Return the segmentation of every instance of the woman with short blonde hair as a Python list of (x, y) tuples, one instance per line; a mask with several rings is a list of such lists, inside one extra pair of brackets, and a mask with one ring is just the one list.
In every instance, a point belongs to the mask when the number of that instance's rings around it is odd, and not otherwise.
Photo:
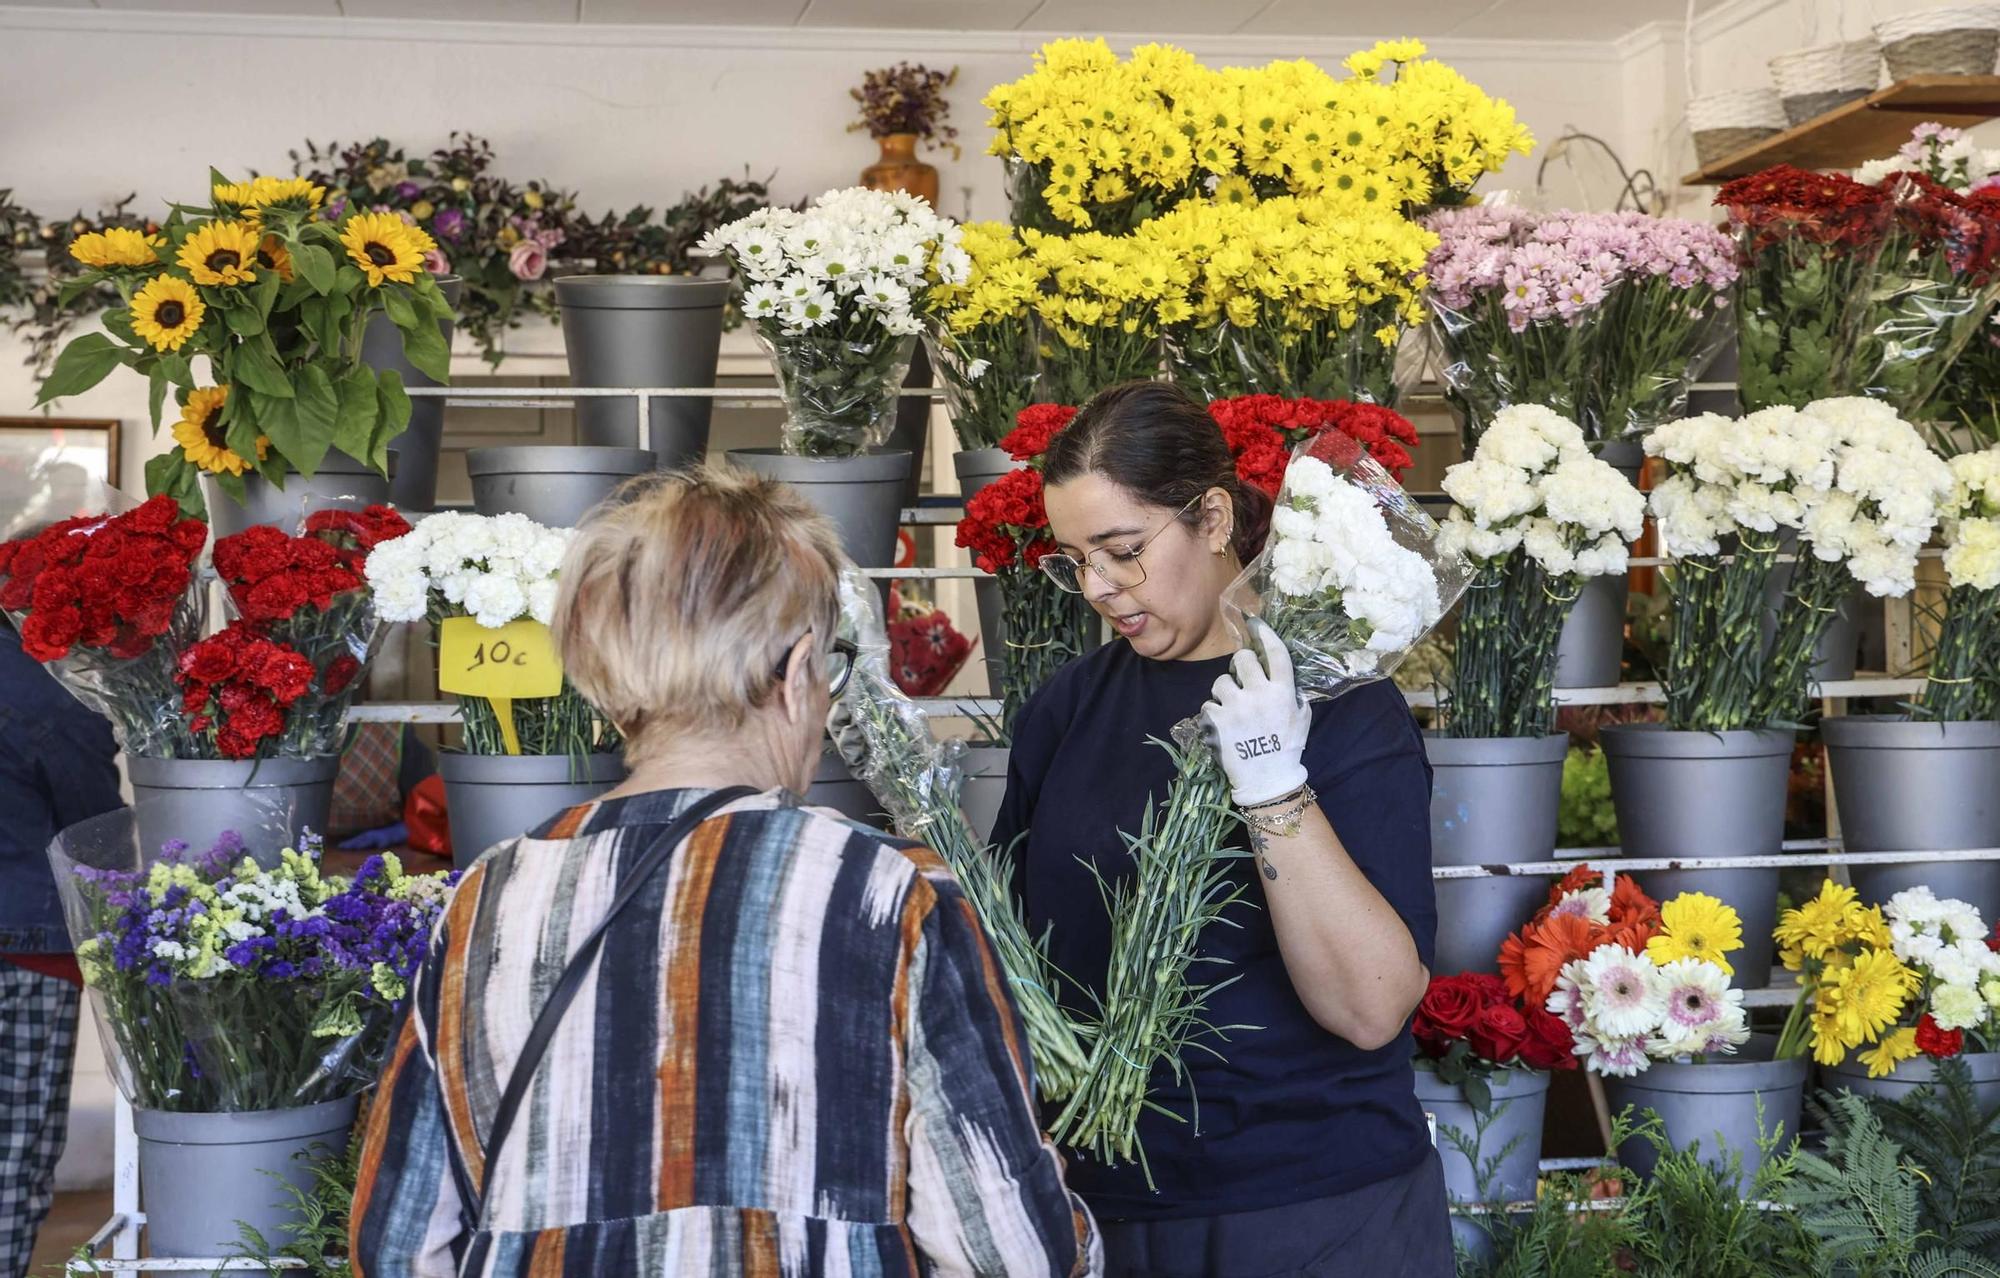
[(352, 1218), (355, 1275), (732, 1273), (1083, 1274), (1099, 1265), (1095, 1229), (1036, 1127), (1022, 1031), (989, 945), (958, 885), (933, 852), (799, 803), (853, 651), (835, 640), (839, 546), (830, 528), (789, 488), (741, 473), (695, 470), (638, 480), (579, 532), (566, 559), (553, 629), (569, 676), (625, 733), (631, 777), (616, 790), (488, 853), (460, 882), (412, 992), (413, 1003), (370, 1119)]

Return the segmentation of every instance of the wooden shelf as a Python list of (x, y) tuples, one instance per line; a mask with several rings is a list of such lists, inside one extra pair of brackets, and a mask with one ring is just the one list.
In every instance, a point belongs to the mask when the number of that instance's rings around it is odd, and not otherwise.
[(1682, 179), (1686, 185), (1716, 185), (1779, 163), (1789, 163), (1803, 169), (1847, 169), (1894, 153), (1908, 138), (1913, 126), (1928, 120), (1952, 127), (1969, 127), (2000, 115), (2000, 76), (1927, 75), (1903, 80), (1753, 145)]

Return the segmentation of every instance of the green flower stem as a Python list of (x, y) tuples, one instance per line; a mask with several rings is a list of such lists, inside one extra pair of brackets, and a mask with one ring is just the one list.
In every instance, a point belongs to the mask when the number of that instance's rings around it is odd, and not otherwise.
[(1939, 722), (1960, 722), (2000, 717), (2000, 586), (1983, 590), (1961, 585), (1948, 591), (1938, 638), (1932, 653), (1927, 682), (1912, 703), (1913, 717)]
[(1587, 413), (1591, 437), (1600, 440), (1635, 438), (1677, 415), (1683, 409), (1693, 377), (1727, 334), (1726, 311), (1716, 310), (1716, 293), (1705, 285), (1678, 289), (1664, 276), (1620, 284), (1606, 301), (1599, 346), (1600, 394)]
[(1856, 384), (1850, 378), (1867, 289), (1882, 243), (1853, 247), (1823, 245), (1802, 236), (1784, 236), (1746, 253), (1747, 267), (1738, 283), (1737, 319), (1740, 361), (1739, 394), (1746, 413), (1779, 404), (1800, 407), (1825, 396), (1852, 393)]
[(1753, 703), (1749, 727), (1798, 722), (1806, 709), (1809, 676), (1819, 641), (1855, 584), (1843, 561), (1827, 563), (1812, 554), (1810, 547), (1801, 542), (1783, 606), (1779, 610), (1777, 628), (1767, 662), (1767, 674)]
[[(961, 333), (934, 322), (929, 341), (935, 365), (946, 389), (953, 426), (962, 449), (970, 450), (995, 447), (1015, 429), (1019, 411), (1037, 401), (1043, 379), (1035, 325), (1031, 315), (1025, 314), (1008, 319), (992, 321)], [(988, 365), (979, 378), (970, 378), (967, 368), (982, 359)]]
[(1016, 565), (999, 573), (996, 581), (1001, 594), (1006, 648), (1002, 657), (1002, 729), (1010, 741), (1021, 711), (1029, 699), (1063, 666), (1090, 649), (1100, 621), (1083, 596), (1063, 591), (1038, 570)]
[(1755, 715), (1767, 675), (1763, 631), (1766, 583), (1777, 561), (1780, 546), (1774, 533), (1767, 542), (1738, 541), (1732, 553), (1685, 558), (1666, 574), (1673, 599), (1671, 644), (1664, 678), (1668, 724), (1676, 730), (1719, 731), (1766, 726)]
[(1447, 724), (1449, 735), (1462, 738), (1539, 737), (1551, 733), (1555, 715), (1553, 677), (1561, 631), (1583, 583), (1577, 576), (1551, 578), (1526, 552), (1518, 549), (1504, 559), (1479, 562), (1461, 609)]
[(1401, 327), (1399, 309), (1392, 298), (1362, 308), (1355, 322), (1343, 328), (1334, 314), (1319, 315), (1311, 326), (1295, 329), (1273, 325), (1244, 328), (1229, 324), (1176, 326), (1165, 335), (1173, 380), (1209, 400), (1257, 394), (1367, 402), (1393, 407), (1399, 397), (1395, 377), (1396, 346), (1383, 344), (1374, 334), (1383, 327)]
[(1437, 326), (1446, 358), (1445, 380), (1464, 413), (1466, 451), (1468, 456), (1500, 409), (1515, 404), (1542, 404), (1575, 421), (1585, 421), (1586, 396), (1595, 379), (1590, 372), (1606, 314), (1602, 307), (1588, 311), (1574, 325), (1555, 321), (1533, 322), (1517, 332), (1511, 328), (1498, 294), (1479, 297), (1466, 312), (1453, 312), (1439, 304)]

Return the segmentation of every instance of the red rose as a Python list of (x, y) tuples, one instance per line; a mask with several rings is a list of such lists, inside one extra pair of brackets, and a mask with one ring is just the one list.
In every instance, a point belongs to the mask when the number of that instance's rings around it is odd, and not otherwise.
[(1470, 1041), (1475, 1054), (1496, 1065), (1508, 1065), (1518, 1058), (1529, 1037), (1527, 1022), (1519, 1010), (1509, 1003), (1488, 1004), (1479, 1013), (1470, 1033)]
[(1956, 1029), (1947, 1031), (1940, 1028), (1929, 1012), (1925, 1012), (1920, 1018), (1916, 1026), (1915, 1041), (1918, 1048), (1931, 1058), (1942, 1059), (1959, 1055), (1963, 1048), (1963, 1031)]
[(1528, 1036), (1521, 1048), (1521, 1062), (1534, 1070), (1560, 1070), (1577, 1068), (1579, 1062), (1574, 1053), (1574, 1037), (1570, 1027), (1563, 1019), (1540, 1008), (1529, 1008), (1525, 1014)]
[(1488, 1000), (1478, 984), (1467, 979), (1471, 974), (1433, 978), (1416, 1010), (1412, 1031), (1419, 1045), (1429, 1056), (1442, 1057), (1452, 1042), (1466, 1038)]

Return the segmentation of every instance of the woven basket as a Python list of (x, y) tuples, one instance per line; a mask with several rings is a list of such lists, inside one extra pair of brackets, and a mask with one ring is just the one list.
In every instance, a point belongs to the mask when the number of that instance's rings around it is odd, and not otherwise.
[(1786, 128), (1786, 117), (1778, 95), (1771, 89), (1732, 90), (1691, 98), (1687, 106), (1688, 122), (1700, 164), (1706, 167)]
[(1789, 122), (1796, 126), (1850, 101), (1865, 97), (1876, 88), (1879, 78), (1880, 48), (1873, 39), (1817, 46), (1772, 58), (1769, 68)]
[(1939, 7), (1887, 20), (1874, 26), (1875, 35), (1881, 45), (1891, 81), (1925, 74), (1971, 75), (1992, 73), (2000, 56), (2000, 4), (1982, 3)]

